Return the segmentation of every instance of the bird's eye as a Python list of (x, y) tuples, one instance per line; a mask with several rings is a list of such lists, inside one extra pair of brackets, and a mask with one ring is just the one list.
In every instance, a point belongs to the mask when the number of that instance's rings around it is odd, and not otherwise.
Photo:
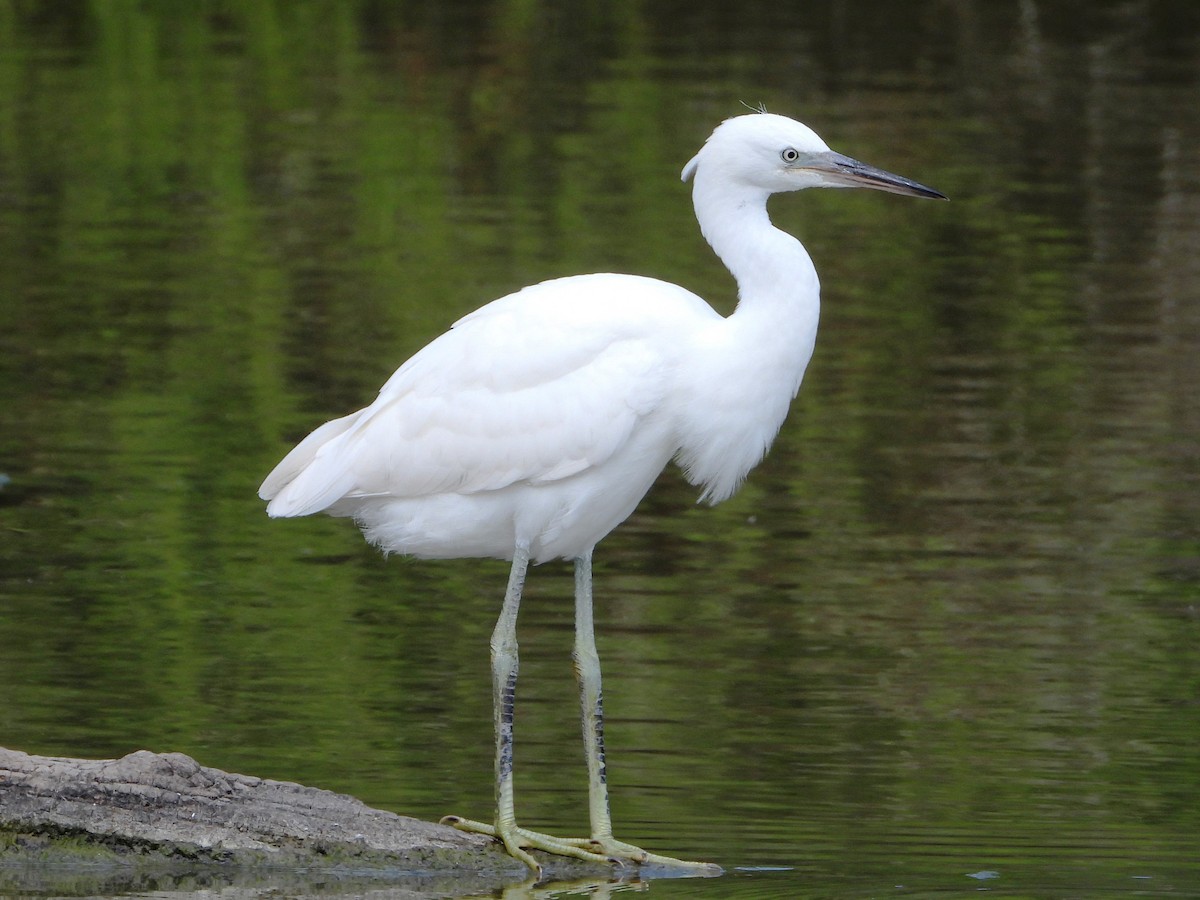
[(795, 163), (799, 157), (798, 151), (792, 147), (788, 147), (781, 152), (781, 157), (784, 162), (789, 163)]

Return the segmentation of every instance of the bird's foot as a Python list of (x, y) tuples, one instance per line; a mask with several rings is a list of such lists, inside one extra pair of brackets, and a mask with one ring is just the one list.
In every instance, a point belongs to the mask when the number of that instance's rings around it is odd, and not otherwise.
[(520, 827), (514, 824), (505, 828), (499, 828), (492, 824), (452, 815), (441, 818), (441, 823), (466, 832), (485, 834), (501, 841), (510, 855), (524, 863), (541, 878), (542, 867), (527, 850), (536, 849), (557, 855), (566, 856), (606, 865), (623, 865), (625, 861), (591, 849), (592, 841), (588, 839), (564, 839)]
[(617, 840), (610, 835), (590, 838), (562, 838), (516, 826), (500, 829), (492, 824), (451, 815), (443, 818), (441, 823), (463, 831), (488, 835), (501, 841), (510, 855), (523, 862), (540, 877), (542, 868), (527, 850), (535, 849), (549, 853), (607, 865), (628, 866), (658, 866), (675, 869), (685, 869), (697, 874), (720, 874), (722, 870), (713, 864), (687, 861), (650, 853), (638, 847)]

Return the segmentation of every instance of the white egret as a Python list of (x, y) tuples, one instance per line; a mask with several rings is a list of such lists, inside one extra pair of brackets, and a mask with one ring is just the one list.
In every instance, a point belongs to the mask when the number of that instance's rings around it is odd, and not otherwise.
[[(920, 197), (943, 198), (933, 189), (835, 153), (809, 127), (781, 116), (754, 112), (721, 123), (681, 173), (693, 181), (694, 208), (702, 233), (738, 282), (736, 311), (724, 318), (699, 297), (673, 284), (644, 277), (608, 273), (566, 277), (525, 288), (470, 313), (402, 365), (366, 408), (318, 427), (278, 464), (259, 488), (273, 518), (322, 513), (351, 517), (381, 550), (428, 558), (497, 557), (512, 561), (507, 589), (490, 644), (494, 701), (496, 810), (491, 824), (450, 816), (443, 822), (501, 839), (509, 853), (541, 873), (529, 849), (607, 862), (702, 866), (648, 853), (613, 837), (607, 792), (600, 668), (593, 635), (591, 559), (595, 544), (628, 517), (672, 458), (710, 504), (730, 497), (776, 436), (812, 355), (818, 322), (819, 278), (802, 243), (771, 225), (766, 208), (769, 195), (813, 187), (861, 187)], [(513, 708), (518, 667), (516, 620), (528, 563), (558, 558), (575, 561), (576, 636), (573, 654), (581, 698), (583, 735), (589, 784), (590, 838), (565, 839), (527, 830), (516, 823), (513, 780)]]

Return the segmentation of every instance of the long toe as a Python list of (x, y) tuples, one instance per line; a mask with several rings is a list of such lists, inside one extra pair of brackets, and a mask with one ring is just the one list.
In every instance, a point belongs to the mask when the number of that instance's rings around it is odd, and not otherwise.
[(596, 854), (641, 866), (661, 867), (666, 869), (685, 870), (690, 874), (711, 876), (720, 875), (723, 871), (720, 866), (712, 863), (684, 860), (652, 853), (637, 846), (620, 841), (611, 836), (591, 838), (586, 842)]

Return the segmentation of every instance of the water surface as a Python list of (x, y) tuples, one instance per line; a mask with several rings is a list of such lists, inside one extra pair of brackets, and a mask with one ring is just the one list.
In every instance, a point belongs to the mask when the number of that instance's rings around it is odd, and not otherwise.
[[(576, 16), (544, 6), (459, 2), (423, 7), (354, 4), (0, 6), (0, 465), (0, 741), (35, 754), (114, 757), (139, 748), (182, 751), (211, 766), (328, 787), (410, 816), (488, 815), (492, 788), (487, 644), (507, 572), (503, 562), (382, 560), (345, 521), (268, 521), (254, 493), (263, 473), (312, 426), (365, 404), (396, 365), (471, 308), (530, 282), (582, 271), (628, 271), (677, 281), (729, 311), (734, 287), (698, 234), (679, 170), (717, 122), (751, 103), (804, 119), (837, 149), (946, 191), (949, 205), (841, 190), (775, 198), (774, 219), (805, 241), (823, 277), (823, 327), (805, 385), (770, 456), (735, 499), (709, 510), (673, 470), (596, 554), (597, 630), (604, 670), (617, 835), (666, 853), (715, 860), (730, 872), (722, 880), (653, 883), (660, 896), (765, 897), (991, 892), (1026, 896), (1200, 892), (1200, 109), (1200, 18), (1191, 4), (949, 3), (813, 2), (801, 13), (775, 4), (597, 5)], [(568, 834), (587, 824), (571, 665), (571, 572), (555, 563), (533, 570), (522, 615), (516, 770), (519, 811), (527, 823)]]

